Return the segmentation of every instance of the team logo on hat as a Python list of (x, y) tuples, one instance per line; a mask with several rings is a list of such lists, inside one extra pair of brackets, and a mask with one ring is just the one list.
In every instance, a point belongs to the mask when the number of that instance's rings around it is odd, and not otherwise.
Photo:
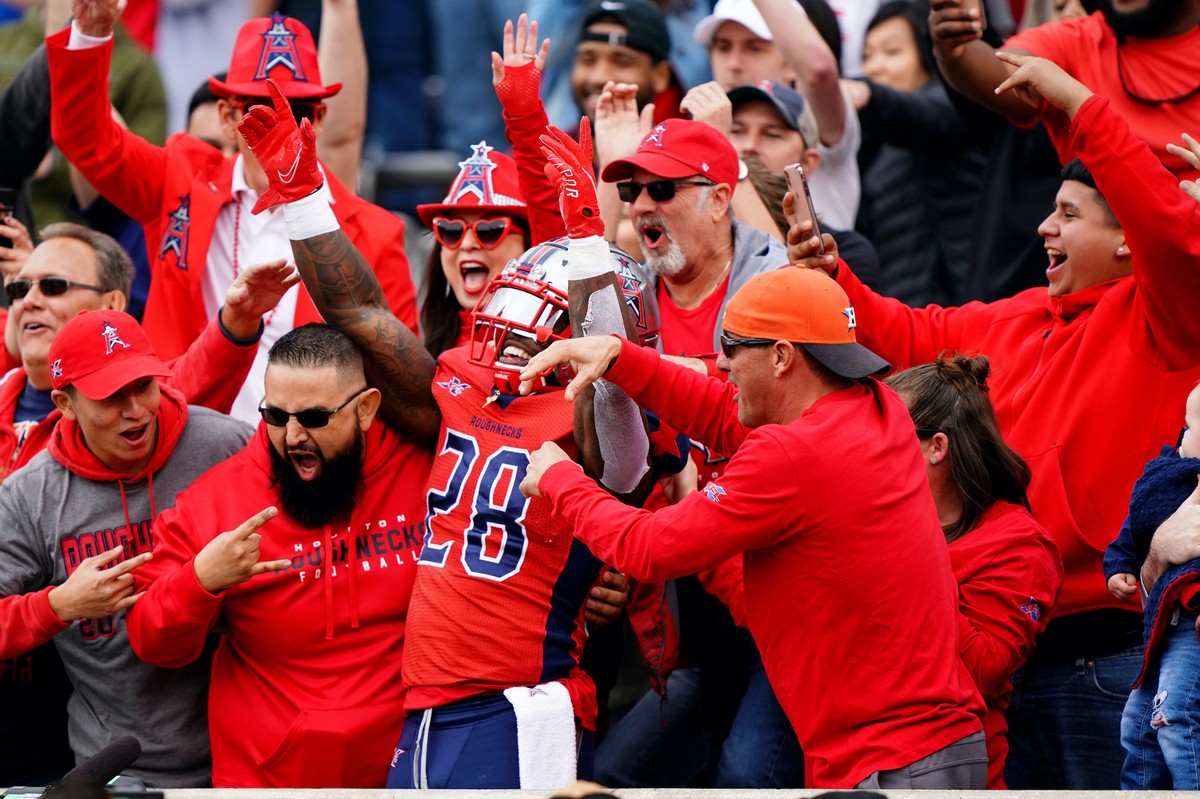
[(848, 318), (848, 330), (856, 328), (856, 317), (854, 308), (851, 306), (847, 306), (841, 313)]
[(176, 256), (176, 265), (181, 269), (187, 270), (186, 255), (190, 224), (190, 194), (180, 197), (180, 204), (169, 216), (168, 226), (163, 236), (158, 256), (160, 260), (165, 260), (167, 253), (174, 252)]
[(492, 179), (492, 171), (498, 166), (486, 155), (494, 149), (487, 145), (485, 140), (472, 146), (472, 155), (464, 161), (459, 162), (460, 172), (451, 188), (445, 201), (447, 203), (457, 204), (465, 196), (474, 194), (482, 205), (499, 204), (493, 200)]
[(121, 339), (116, 328), (107, 321), (103, 323), (102, 334), (106, 346), (105, 355), (111, 355), (117, 345), (129, 350), (130, 345)]
[(56, 359), (51, 365), (52, 378), (61, 378), (63, 374), (61, 359)]
[(251, 80), (266, 80), (274, 67), (281, 65), (290, 71), (297, 81), (307, 81), (295, 40), (296, 34), (286, 28), (284, 16), (276, 12), (271, 16), (272, 26), (262, 35), (263, 45), (256, 72)]
[(663, 146), (662, 136), (666, 131), (666, 127), (662, 123), (653, 128), (651, 133), (642, 141), (642, 146), (647, 146), (651, 144), (661, 147)]

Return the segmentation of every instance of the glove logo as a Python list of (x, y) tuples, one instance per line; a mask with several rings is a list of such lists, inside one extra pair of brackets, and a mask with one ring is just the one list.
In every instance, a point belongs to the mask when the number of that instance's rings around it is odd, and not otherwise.
[(293, 163), (286, 173), (282, 171), (276, 170), (280, 181), (285, 184), (290, 184), (295, 177), (298, 167), (301, 153), (297, 152), (295, 159)]

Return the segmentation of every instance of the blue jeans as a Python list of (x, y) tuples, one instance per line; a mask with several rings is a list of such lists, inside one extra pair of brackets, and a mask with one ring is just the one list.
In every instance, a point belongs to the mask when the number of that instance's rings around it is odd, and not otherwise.
[(804, 786), (804, 758), (799, 742), (770, 685), (759, 659), (750, 674), (748, 683), (730, 730), (724, 742), (714, 781), (713, 788), (800, 788)]
[(1121, 776), (1121, 789), (1126, 790), (1200, 790), (1200, 645), (1195, 628), (1196, 612), (1184, 612), (1167, 632), (1158, 667), (1149, 670), (1140, 686), (1129, 696), (1122, 721), (1121, 738), (1126, 754)]
[(1116, 790), (1120, 783), (1120, 767), (1125, 755), (1120, 742), (1121, 718), (1131, 685), (1141, 667), (1141, 646), (1091, 660), (1080, 659), (1072, 663), (1037, 663), (1036, 658), (1014, 674), (1012, 700), (1006, 715), (1010, 748), (1004, 779), (1011, 790)]

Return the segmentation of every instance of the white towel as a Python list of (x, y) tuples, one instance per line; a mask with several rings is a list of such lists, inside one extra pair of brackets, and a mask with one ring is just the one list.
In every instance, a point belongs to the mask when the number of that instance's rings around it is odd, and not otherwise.
[(552, 790), (575, 781), (577, 773), (577, 751), (575, 718), (569, 693), (563, 684), (556, 681), (532, 687), (515, 687), (504, 690), (504, 696), (513, 706), (517, 722), (520, 784), (521, 789)]

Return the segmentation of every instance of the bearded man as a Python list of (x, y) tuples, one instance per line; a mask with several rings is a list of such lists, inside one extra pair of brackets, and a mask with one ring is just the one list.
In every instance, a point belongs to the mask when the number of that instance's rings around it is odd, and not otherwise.
[(221, 639), (213, 664), (209, 702), (214, 787), (382, 787), (404, 716), (400, 670), (408, 604), (424, 531), (424, 491), (431, 464), (431, 453), (404, 440), (376, 418), (381, 392), (367, 385), (361, 355), (347, 335), (315, 322), (286, 333), (269, 351), (259, 427), (246, 448), (196, 481), (157, 524), (153, 568), (138, 572), (138, 582), (153, 581), (127, 621), (132, 648), (144, 661), (169, 668), (197, 660), (219, 619)]

